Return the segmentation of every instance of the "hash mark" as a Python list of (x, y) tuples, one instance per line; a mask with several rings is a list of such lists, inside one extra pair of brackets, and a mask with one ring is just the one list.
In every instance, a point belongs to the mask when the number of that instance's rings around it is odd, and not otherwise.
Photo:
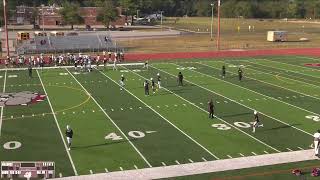
[(255, 152), (251, 152), (252, 154), (256, 156), (257, 154)]
[(292, 151), (294, 151), (289, 148), (285, 148), (288, 150), (292, 152)]
[(190, 159), (189, 160), (188, 158), (189, 162), (193, 163), (194, 161)]
[(238, 154), (243, 157), (245, 156), (241, 153)]
[(207, 160), (203, 157), (202, 156), (202, 160), (206, 162)]
[(111, 109), (111, 111), (114, 111), (114, 109)]
[(175, 160), (176, 164), (180, 165), (180, 163), (177, 159), (176, 162)]
[(59, 176), (60, 178), (63, 177), (61, 172), (60, 174), (59, 172)]
[(299, 147), (298, 148), (298, 149), (303, 150), (305, 150), (303, 148)]
[(130, 110), (133, 110), (132, 106), (131, 108), (130, 106)]
[(121, 109), (122, 112), (123, 110), (123, 108), (119, 108)]
[(232, 158), (234, 158), (232, 156), (228, 155), (226, 156), (231, 159)]
[(121, 167), (120, 166), (120, 170), (123, 171), (123, 168)]
[(161, 162), (163, 166), (165, 166), (167, 165), (163, 162)]
[(160, 108), (160, 106), (158, 106), (156, 107)]
[(269, 154), (269, 152), (265, 151), (264, 152), (265, 154)]
[(134, 167), (135, 169), (139, 169), (138, 168), (135, 164)]
[(92, 110), (93, 114), (95, 111), (96, 110)]
[(93, 174), (93, 172), (94, 171), (90, 170), (90, 174)]
[(105, 168), (105, 172), (108, 173), (109, 172), (107, 168)]

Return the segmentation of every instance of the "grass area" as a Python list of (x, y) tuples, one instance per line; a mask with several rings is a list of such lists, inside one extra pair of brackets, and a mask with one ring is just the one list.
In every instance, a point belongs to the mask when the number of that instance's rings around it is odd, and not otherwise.
[[(241, 179), (250, 180), (258, 180), (283, 179), (298, 180), (303, 179), (307, 180), (312, 179), (320, 179), (317, 177), (311, 177), (311, 169), (320, 167), (319, 161), (315, 160), (316, 161), (310, 161), (294, 163), (283, 164), (279, 165), (259, 167), (239, 170), (227, 171), (215, 173), (211, 173), (198, 175), (171, 178), (168, 179), (183, 180), (195, 180), (199, 179), (204, 180), (237, 180)], [(303, 172), (302, 176), (296, 176), (291, 173), (293, 169), (299, 169)]]
[[(318, 106), (320, 102), (319, 88), (320, 70), (303, 65), (309, 63), (319, 63), (320, 59), (298, 56), (275, 56), (271, 57), (223, 59), (199, 59), (152, 63), (148, 70), (139, 65), (121, 66), (116, 72), (108, 68), (85, 72), (62, 68), (56, 69), (34, 70), (33, 78), (27, 77), (27, 72), (9, 70), (0, 72), (0, 79), (4, 92), (17, 93), (25, 91), (48, 95), (45, 100), (25, 106), (5, 106), (2, 118), (2, 132), (0, 140), (0, 160), (38, 161), (43, 160), (56, 162), (56, 174), (62, 176), (79, 175), (163, 166), (241, 157), (309, 149), (312, 141), (312, 135), (318, 128), (320, 113)], [(157, 78), (157, 73), (161, 73), (162, 87), (149, 96), (145, 96), (143, 86), (144, 79)], [(66, 151), (64, 133), (67, 124), (71, 126), (75, 133), (71, 151)], [(252, 132), (253, 111), (258, 110), (264, 128), (258, 128), (256, 133)], [(208, 119), (207, 104), (210, 99), (214, 101), (216, 118)], [(221, 173), (198, 176), (205, 178), (237, 175), (238, 170), (225, 174)], [(177, 75), (180, 70), (185, 75), (184, 86), (177, 86)], [(11, 146), (12, 149), (3, 148), (4, 144), (14, 141), (21, 143), (20, 147)], [(237, 71), (240, 66), (244, 70), (244, 79), (239, 82)], [(121, 75), (126, 76), (125, 89), (121, 89), (119, 83)], [(221, 78), (221, 68), (224, 64), (228, 70), (225, 78)], [(265, 169), (270, 170), (277, 169), (276, 165)], [(239, 174), (248, 174), (252, 170), (244, 171)], [(266, 170), (261, 168), (258, 172)], [(289, 165), (282, 168), (292, 167)]]
[[(320, 33), (319, 29), (320, 23), (312, 21), (289, 21), (279, 20), (239, 19), (231, 19), (221, 18), (221, 49), (247, 49), (294, 48), (317, 47), (320, 41), (318, 34)], [(217, 19), (214, 19), (213, 33), (214, 33), (213, 41), (210, 40), (210, 30), (211, 18), (207, 17), (190, 17), (186, 18), (178, 18), (179, 20), (175, 21), (176, 18), (167, 18), (164, 22), (164, 26), (174, 29), (182, 29), (199, 33), (195, 34), (185, 35), (174, 37), (165, 38), (145, 39), (141, 40), (137, 39), (133, 40), (131, 39), (120, 41), (119, 44), (125, 47), (132, 52), (174, 52), (197, 51), (207, 51), (216, 49), (216, 37)], [(289, 32), (288, 38), (289, 42), (277, 43), (267, 42), (267, 31), (271, 30), (284, 30)], [(310, 42), (299, 42), (299, 38), (308, 38)], [(249, 24), (251, 27), (251, 32), (249, 32)], [(238, 33), (238, 25), (240, 29)]]

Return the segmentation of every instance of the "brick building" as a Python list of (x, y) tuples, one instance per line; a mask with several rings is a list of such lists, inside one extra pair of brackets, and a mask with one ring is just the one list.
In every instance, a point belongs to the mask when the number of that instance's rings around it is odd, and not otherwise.
[[(39, 11), (38, 16), (36, 19), (36, 24), (40, 25), (40, 26), (44, 25), (46, 26), (63, 25), (63, 21), (62, 18), (58, 12), (61, 7), (51, 6), (45, 6), (43, 7), (37, 7), (38, 13)], [(15, 13), (14, 12), (10, 18), (10, 23), (15, 24), (32, 24), (32, 17), (33, 7), (23, 6), (17, 6)], [(84, 24), (87, 25), (102, 25), (101, 23), (96, 20), (96, 19), (98, 12), (97, 12), (99, 7), (80, 7), (80, 14), (84, 20)], [(111, 21), (111, 25), (116, 26), (124, 26), (127, 22), (127, 17), (123, 15), (122, 14), (121, 8), (117, 8), (118, 12), (118, 18), (116, 21), (112, 22)]]

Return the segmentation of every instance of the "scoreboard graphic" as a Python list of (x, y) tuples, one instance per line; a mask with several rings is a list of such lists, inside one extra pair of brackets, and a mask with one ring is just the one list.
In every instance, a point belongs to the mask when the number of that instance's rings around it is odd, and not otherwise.
[(55, 163), (53, 162), (46, 162), (38, 161), (40, 162), (24, 161), (2, 161), (1, 164), (1, 178), (27, 179), (38, 178), (47, 179), (56, 177), (55, 176)]

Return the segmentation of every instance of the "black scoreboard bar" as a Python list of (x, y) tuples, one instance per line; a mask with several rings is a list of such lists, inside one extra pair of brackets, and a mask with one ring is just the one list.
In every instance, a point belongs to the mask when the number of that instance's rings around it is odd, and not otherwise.
[(29, 161), (2, 161), (1, 164), (1, 178), (21, 178), (25, 179), (38, 178), (42, 178), (47, 179), (56, 177), (55, 176), (55, 163), (53, 162), (39, 161), (35, 162)]

